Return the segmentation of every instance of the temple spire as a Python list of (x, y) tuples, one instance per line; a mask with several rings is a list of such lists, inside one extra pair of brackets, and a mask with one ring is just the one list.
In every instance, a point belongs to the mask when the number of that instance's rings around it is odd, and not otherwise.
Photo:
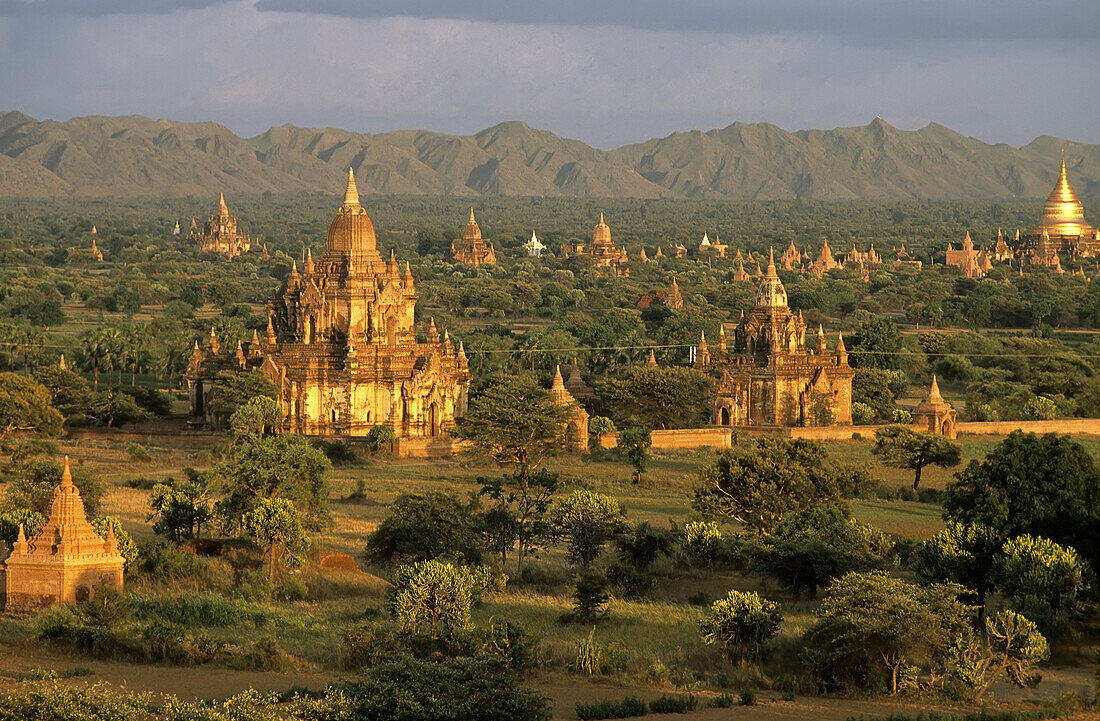
[(942, 403), (944, 399), (941, 394), (940, 390), (938, 386), (937, 376), (933, 374), (931, 386), (928, 401), (930, 403)]
[(360, 206), (360, 201), (358, 191), (355, 181), (353, 169), (349, 166), (348, 173), (348, 180), (345, 192), (344, 202), (344, 206)]
[(564, 391), (565, 389), (563, 378), (560, 369), (560, 363), (556, 368), (551, 391)]
[(74, 485), (71, 472), (69, 458), (66, 454), (64, 458), (64, 462), (62, 476), (60, 485), (61, 489), (66, 490), (72, 488)]
[(647, 363), (647, 366), (652, 367), (657, 367), (658, 365), (657, 360), (656, 362), (655, 354), (653, 350), (651, 350), (649, 356)]
[(58, 366), (60, 370), (67, 370), (67, 367), (65, 358), (64, 354), (61, 354), (60, 361)]
[(765, 277), (769, 279), (778, 279), (774, 258), (774, 249), (770, 247), (769, 250), (769, 259)]
[(224, 193), (220, 193), (218, 208), (219, 214), (228, 214), (228, 209), (224, 197)]

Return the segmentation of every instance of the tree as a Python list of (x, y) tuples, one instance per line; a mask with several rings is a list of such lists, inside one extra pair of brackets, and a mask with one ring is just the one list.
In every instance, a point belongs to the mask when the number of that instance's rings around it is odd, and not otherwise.
[(17, 538), (20, 525), (22, 524), (26, 538), (31, 538), (47, 521), (47, 517), (36, 511), (25, 509), (17, 509), (0, 513), (0, 539), (7, 543), (10, 547)]
[(325, 455), (300, 436), (288, 433), (269, 436), (247, 436), (235, 447), (233, 458), (221, 461), (210, 472), (211, 484), (223, 492), (223, 498), (217, 503), (216, 510), (227, 528), (239, 527), (245, 515), (253, 510), (261, 499), (283, 498), (292, 502), (299, 510), (306, 528), (314, 531), (330, 524), (328, 505), (328, 473), (332, 466)]
[(999, 572), (999, 584), (1011, 607), (1035, 622), (1046, 636), (1059, 636), (1067, 631), (1077, 608), (1079, 595), (1087, 590), (1085, 566), (1073, 548), (1062, 546), (1046, 538), (1024, 535), (1008, 540), (1003, 546)]
[(109, 528), (113, 531), (120, 554), (125, 558), (125, 567), (130, 570), (136, 562), (138, 557), (138, 548), (130, 535), (116, 518), (109, 516), (104, 516), (90, 520), (92, 526), (98, 535), (106, 539)]
[(282, 420), (282, 411), (275, 399), (265, 396), (254, 396), (233, 412), (229, 419), (229, 424), (232, 431), (236, 436), (249, 435), (267, 435), (275, 432), (280, 428)]
[(957, 640), (969, 631), (966, 609), (956, 600), (960, 588), (950, 585), (914, 586), (878, 570), (866, 573), (850, 573), (832, 582), (817, 614), (817, 621), (804, 633), (805, 656), (821, 679), (866, 688), (877, 671), (888, 675), (888, 686), (894, 695), (898, 692), (903, 670), (912, 667), (917, 673), (943, 669)]
[(681, 367), (666, 367), (632, 366), (625, 373), (605, 381), (600, 389), (601, 398), (615, 420), (628, 425), (663, 429), (697, 427), (703, 425), (708, 418), (713, 382), (709, 376), (697, 370)]
[(1003, 540), (993, 529), (982, 524), (969, 524), (949, 523), (948, 527), (917, 546), (910, 558), (910, 564), (921, 584), (942, 583), (955, 583), (968, 590), (964, 597), (970, 596), (978, 608), (979, 620), (984, 619), (986, 598), (995, 586), (998, 561), (1001, 555)]
[(91, 393), (87, 383), (81, 375), (69, 370), (50, 365), (37, 368), (34, 374), (35, 379), (49, 391), (52, 405), (67, 418), (76, 414), (86, 414)]
[[(49, 513), (55, 489), (60, 485), (63, 473), (62, 464), (54, 459), (46, 458), (35, 458), (26, 461), (12, 468), (8, 475), (9, 480), (3, 505), (10, 510), (30, 509), (45, 516)], [(93, 517), (97, 514), (102, 499), (106, 492), (106, 487), (102, 479), (96, 474), (78, 466), (71, 471), (74, 484), (79, 490), (88, 516)]]
[(1042, 678), (1033, 671), (1038, 664), (1049, 657), (1049, 647), (1047, 641), (1033, 622), (1012, 610), (1003, 610), (984, 620), (984, 638), (980, 640), (969, 638), (960, 642), (955, 652), (953, 675), (973, 690), (975, 698), (980, 698), (995, 682), (1006, 677), (1011, 684), (1020, 687), (1032, 687)]
[(587, 572), (606, 544), (626, 529), (623, 507), (616, 499), (590, 491), (578, 490), (558, 502), (551, 512), (551, 527), (555, 537), (566, 543), (569, 561)]
[(211, 408), (214, 414), (228, 418), (251, 399), (258, 396), (277, 399), (277, 388), (260, 370), (251, 370), (246, 372), (223, 371), (218, 374), (213, 384)]
[(619, 432), (617, 440), (617, 446), (621, 452), (625, 454), (634, 469), (634, 485), (640, 485), (642, 481), (642, 475), (647, 468), (649, 457), (649, 450), (651, 446), (651, 431), (647, 428), (632, 427)]
[(914, 473), (913, 489), (918, 489), (923, 468), (929, 465), (934, 465), (945, 468), (957, 466), (961, 460), (961, 447), (942, 436), (930, 433), (915, 431), (903, 425), (889, 425), (879, 429), (876, 433), (876, 441), (871, 453), (882, 457), (885, 464), (893, 467), (912, 469)]
[(113, 387), (106, 390), (93, 393), (89, 401), (88, 412), (89, 419), (94, 423), (110, 427), (118, 427), (126, 424), (150, 420), (153, 416), (139, 405), (132, 394), (124, 391), (118, 387)]
[(484, 483), (479, 493), (494, 500), (497, 504), (483, 515), (488, 527), (494, 529), (496, 541), (494, 548), (500, 552), (503, 562), (513, 545), (518, 543), (516, 574), (522, 573), (524, 559), (547, 537), (550, 529), (546, 516), (559, 485), (559, 475), (541, 468), (525, 476), (519, 473), (506, 474), (500, 479), (479, 479)]
[(208, 523), (212, 515), (208, 496), (209, 486), (205, 476), (192, 469), (185, 469), (189, 479), (182, 481), (176, 481), (169, 478), (167, 482), (154, 485), (149, 500), (151, 512), (147, 520), (153, 521), (153, 531), (174, 543), (178, 543), (199, 537), (203, 526)]
[(618, 559), (608, 570), (607, 575), (612, 582), (621, 589), (623, 597), (633, 600), (641, 599), (647, 596), (654, 584), (654, 576), (650, 569), (660, 555), (671, 555), (674, 543), (673, 533), (669, 530), (654, 529), (649, 522), (643, 522), (618, 535), (615, 540)]
[(852, 365), (858, 367), (890, 370), (902, 368), (904, 344), (902, 336), (896, 325), (890, 320), (882, 317), (862, 322), (853, 341), (853, 348), (851, 353)]
[(895, 408), (895, 399), (908, 386), (903, 372), (895, 370), (886, 370), (878, 368), (857, 368), (854, 373), (852, 385), (852, 402), (865, 404), (873, 410), (876, 417), (884, 419), (891, 419)]
[(389, 592), (389, 609), (405, 633), (420, 634), (425, 628), (430, 639), (434, 640), (469, 626), (477, 580), (466, 567), (435, 560), (425, 560), (400, 567), (395, 574)]
[(14, 431), (33, 431), (40, 435), (49, 436), (59, 435), (65, 420), (52, 404), (51, 394), (47, 388), (32, 378), (14, 373), (5, 372), (0, 374), (0, 442)]
[(844, 510), (834, 506), (814, 506), (785, 516), (777, 525), (773, 534), (764, 538), (754, 554), (751, 567), (774, 577), (797, 595), (806, 593), (815, 598), (819, 588), (831, 580), (848, 572), (866, 570), (882, 562), (890, 542), (872, 526), (859, 523)]
[(782, 619), (780, 604), (766, 600), (754, 592), (741, 592), (732, 589), (725, 597), (714, 602), (709, 612), (699, 625), (704, 643), (722, 648), (732, 659), (743, 666), (748, 659), (762, 659), (768, 641), (778, 634)]
[(947, 484), (943, 499), (944, 519), (961, 523), (980, 523), (994, 529), (1003, 539), (1025, 534), (1047, 538), (1057, 543), (1073, 547), (1094, 565), (1100, 564), (1100, 536), (1094, 531), (1100, 524), (1100, 474), (1092, 456), (1082, 445), (1065, 436), (1050, 434), (1042, 436), (1015, 431), (1002, 441), (981, 461), (972, 461)]
[(260, 501), (256, 507), (242, 518), (247, 535), (264, 551), (268, 579), (275, 580), (280, 568), (300, 566), (301, 560), (298, 555), (305, 552), (311, 544), (302, 526), (300, 514), (294, 504), (283, 498), (265, 498)]
[(468, 411), (452, 431), (453, 435), (470, 443), (473, 450), (502, 464), (514, 464), (520, 476), (526, 476), (548, 456), (557, 453), (565, 447), (566, 439), (567, 409), (554, 403), (552, 396), (531, 377), (498, 373), (491, 378), (483, 392), (471, 400)]
[(755, 448), (725, 450), (716, 462), (700, 469), (701, 486), (696, 491), (693, 507), (707, 515), (730, 517), (765, 535), (770, 534), (785, 514), (815, 505), (827, 503), (857, 493), (869, 484), (870, 480), (865, 471), (830, 460), (824, 446), (819, 442), (798, 439), (792, 440), (763, 437), (757, 440)]
[(437, 490), (423, 494), (406, 494), (397, 498), (391, 508), (391, 513), (367, 539), (366, 556), (370, 562), (379, 565), (425, 561), (449, 554), (456, 554), (466, 561), (475, 562), (480, 560), (475, 521), (468, 509), (452, 496)]

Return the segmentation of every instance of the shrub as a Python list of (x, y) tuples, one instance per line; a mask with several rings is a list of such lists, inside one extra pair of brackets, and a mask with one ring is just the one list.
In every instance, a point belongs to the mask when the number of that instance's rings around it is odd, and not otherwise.
[(647, 715), (648, 711), (646, 703), (638, 697), (630, 696), (620, 701), (606, 700), (587, 704), (579, 702), (575, 705), (578, 718), (584, 721), (602, 719), (615, 719), (635, 717)]
[(1067, 632), (1078, 605), (1078, 595), (1087, 589), (1085, 566), (1073, 548), (1062, 546), (1046, 538), (1024, 535), (1009, 540), (1004, 544), (999, 572), (999, 584), (1012, 608), (1036, 623), (1046, 635), (1056, 636)]
[(750, 686), (746, 686), (740, 693), (739, 703), (743, 706), (751, 706), (756, 704), (756, 691)]
[(368, 625), (359, 625), (346, 631), (344, 637), (344, 666), (348, 669), (356, 669), (364, 666), (373, 661), (379, 639), (379, 633), (375, 627)]
[(0, 514), (0, 540), (4, 541), (10, 546), (17, 540), (20, 523), (24, 528), (25, 538), (30, 539), (46, 522), (46, 517), (42, 514), (32, 510), (22, 509), (17, 509)]
[(867, 404), (859, 402), (854, 402), (851, 409), (852, 415), (852, 421), (854, 425), (869, 425), (874, 421), (875, 415), (875, 411)]
[(578, 577), (573, 595), (574, 601), (573, 609), (563, 617), (563, 621), (590, 624), (596, 623), (608, 615), (607, 604), (610, 599), (607, 589), (608, 583), (605, 575), (597, 571), (589, 571)]
[(513, 672), (502, 661), (491, 659), (449, 659), (438, 663), (404, 659), (372, 667), (363, 679), (330, 687), (316, 717), (331, 719), (337, 718), (361, 721), (452, 721), (460, 718), (475, 721), (549, 721), (551, 715), (548, 700), (536, 692), (519, 686)]
[(891, 420), (891, 423), (896, 424), (906, 424), (904, 425), (912, 424), (913, 420), (911, 412), (904, 409), (894, 409)]
[(714, 602), (709, 613), (700, 626), (704, 642), (722, 648), (732, 659), (743, 663), (750, 658), (761, 658), (768, 641), (777, 634), (782, 620), (780, 604), (763, 599), (755, 592), (742, 593), (732, 589), (725, 598)]
[(318, 449), (335, 465), (349, 466), (360, 463), (360, 459), (358, 455), (350, 444), (343, 440), (336, 440), (314, 439), (311, 443)]
[(594, 639), (595, 626), (593, 627), (588, 636), (579, 643), (576, 657), (569, 667), (572, 672), (589, 676), (606, 675), (621, 670), (625, 665), (625, 657), (618, 647), (602, 644)]
[(666, 695), (654, 700), (649, 703), (649, 710), (653, 713), (686, 713), (690, 711), (694, 711), (697, 707), (697, 700), (693, 695), (676, 697)]
[(522, 670), (534, 667), (537, 663), (538, 649), (542, 638), (519, 623), (492, 617), (487, 627), (476, 629), (471, 635), (471, 650), (478, 655), (491, 655), (502, 659), (514, 670)]
[(147, 541), (138, 545), (137, 550), (136, 569), (152, 578), (159, 579), (180, 579), (194, 574), (198, 568), (198, 561), (195, 555), (179, 551), (163, 543)]
[(732, 695), (723, 693), (711, 699), (707, 706), (714, 708), (731, 708), (734, 704), (734, 698)]
[(142, 629), (141, 635), (146, 644), (147, 652), (150, 658), (160, 661), (170, 661), (177, 662), (184, 657), (184, 651), (182, 647), (186, 632), (183, 626), (157, 619), (145, 625)]
[(112, 587), (103, 587), (95, 590), (94, 594), (76, 607), (83, 625), (108, 629), (116, 627), (130, 616), (131, 608), (127, 598), (119, 591)]
[(124, 557), (126, 569), (133, 568), (138, 560), (138, 547), (128, 532), (124, 530), (120, 522), (115, 518), (108, 516), (92, 519), (91, 524), (99, 536), (105, 539), (109, 528), (113, 529), (120, 554)]
[(246, 657), (249, 668), (256, 670), (285, 672), (291, 670), (297, 665), (295, 659), (282, 648), (274, 637), (266, 636), (254, 641)]
[(684, 525), (683, 532), (682, 550), (689, 565), (697, 567), (710, 565), (715, 562), (724, 540), (719, 525), (712, 521), (692, 521)]
[(397, 440), (397, 435), (393, 429), (386, 425), (374, 425), (363, 439), (370, 453), (376, 454), (383, 450), (388, 448), (389, 444)]
[(389, 593), (389, 605), (391, 613), (405, 632), (416, 634), (424, 632), (433, 640), (469, 626), (475, 591), (478, 582), (467, 568), (433, 560), (429, 560), (402, 567), (395, 573)]
[(152, 461), (152, 456), (148, 449), (137, 443), (131, 443), (127, 445), (126, 450), (127, 454), (131, 461), (147, 463)]

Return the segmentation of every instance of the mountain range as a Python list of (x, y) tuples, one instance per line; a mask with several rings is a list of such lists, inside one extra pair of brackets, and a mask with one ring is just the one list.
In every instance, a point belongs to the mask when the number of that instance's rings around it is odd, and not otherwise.
[(877, 117), (866, 126), (790, 132), (768, 123), (735, 123), (719, 130), (680, 132), (607, 151), (514, 121), (504, 122), (467, 137), (414, 129), (367, 135), (334, 128), (314, 129), (283, 125), (247, 139), (214, 122), (189, 123), (136, 116), (75, 118), (64, 122), (37, 120), (17, 111), (0, 112), (0, 196), (154, 197), (273, 192), (335, 192), (347, 167), (354, 167), (361, 193), (393, 194), (672, 198), (767, 200), (802, 198), (824, 200), (1002, 200), (1046, 197), (1056, 180), (1061, 152), (1065, 151), (1071, 182), (1082, 199), (1100, 199), (1100, 147), (1042, 135), (1024, 147), (986, 143), (933, 123), (914, 131), (899, 130)]

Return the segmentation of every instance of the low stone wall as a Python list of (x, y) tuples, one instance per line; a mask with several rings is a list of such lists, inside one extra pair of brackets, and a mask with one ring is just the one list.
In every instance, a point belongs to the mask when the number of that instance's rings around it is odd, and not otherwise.
[(428, 437), (401, 438), (391, 443), (391, 451), (396, 458), (440, 458), (454, 455), (464, 449), (465, 443), (458, 439), (448, 436), (432, 436)]
[(706, 447), (721, 448), (730, 448), (732, 444), (732, 429), (728, 427), (705, 427), (701, 428), (666, 430), (654, 430), (651, 434), (652, 450), (689, 450)]
[[(956, 426), (957, 435), (989, 435), (1006, 436), (1016, 430), (1038, 434), (1055, 433), (1073, 436), (1100, 435), (1100, 419), (1083, 418), (1042, 421), (959, 422)], [(738, 429), (752, 435), (777, 435), (782, 437), (821, 440), (843, 440), (850, 439), (856, 434), (863, 438), (874, 438), (876, 431), (886, 424), (873, 425), (775, 428), (746, 427)], [(912, 425), (913, 430), (922, 431), (928, 430), (922, 426)]]

